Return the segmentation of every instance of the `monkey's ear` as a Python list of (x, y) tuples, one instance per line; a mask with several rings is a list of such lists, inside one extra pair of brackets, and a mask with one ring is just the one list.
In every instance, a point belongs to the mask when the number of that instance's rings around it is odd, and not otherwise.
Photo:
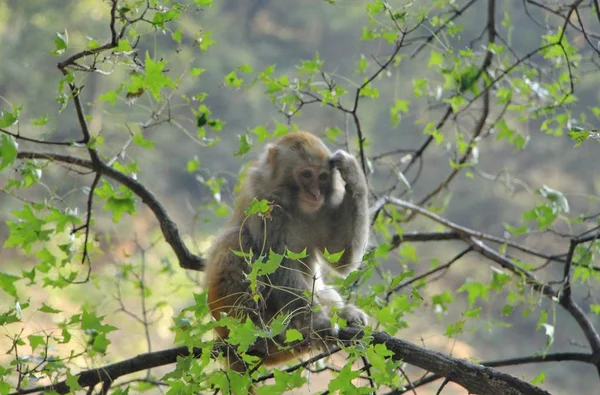
[(279, 155), (277, 148), (274, 144), (268, 144), (265, 150), (265, 155), (264, 160), (266, 164), (273, 168), (276, 163), (278, 159), (278, 155)]

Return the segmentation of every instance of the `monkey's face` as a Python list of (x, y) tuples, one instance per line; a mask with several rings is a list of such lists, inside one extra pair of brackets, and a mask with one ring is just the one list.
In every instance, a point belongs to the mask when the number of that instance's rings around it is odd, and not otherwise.
[(319, 210), (324, 204), (331, 182), (331, 172), (329, 167), (314, 165), (298, 166), (294, 171), (294, 177), (297, 183), (299, 191), (298, 201), (300, 209), (306, 213), (313, 213)]

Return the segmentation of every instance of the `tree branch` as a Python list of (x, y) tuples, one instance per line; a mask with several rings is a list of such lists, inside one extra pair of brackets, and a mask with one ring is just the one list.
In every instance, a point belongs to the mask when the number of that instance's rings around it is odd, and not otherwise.
[[(473, 250), (479, 253), (483, 256), (497, 263), (502, 267), (514, 274), (522, 277), (532, 288), (556, 302), (568, 312), (577, 323), (584, 334), (594, 354), (595, 358), (594, 364), (600, 376), (600, 335), (588, 317), (578, 304), (570, 297), (563, 297), (561, 293), (548, 284), (541, 281), (532, 273), (498, 252), (481, 241), (479, 237), (473, 234), (470, 230), (445, 219), (418, 206), (402, 200), (391, 197), (386, 197), (388, 202), (397, 206), (407, 209), (425, 216), (463, 235), (463, 240), (470, 245)], [(580, 238), (571, 243), (570, 251), (574, 250), (574, 244), (580, 243), (597, 237), (597, 235), (592, 235), (584, 238)], [(568, 272), (567, 266), (564, 273)]]
[[(98, 171), (103, 175), (127, 187), (139, 197), (145, 205), (149, 207), (159, 222), (163, 235), (166, 241), (173, 249), (179, 261), (179, 265), (183, 268), (193, 270), (200, 271), (204, 270), (204, 261), (201, 257), (191, 253), (183, 241), (180, 234), (177, 226), (170, 216), (167, 210), (151, 191), (141, 183), (125, 174), (109, 166), (104, 165), (99, 167)], [(23, 159), (40, 159), (71, 164), (92, 170), (94, 170), (94, 164), (92, 161), (72, 156), (45, 152), (19, 152), (16, 158)]]
[[(534, 395), (549, 394), (548, 392), (510, 375), (482, 365), (469, 362), (446, 355), (442, 353), (424, 348), (403, 340), (395, 338), (383, 332), (373, 332), (371, 343), (376, 344), (385, 344), (388, 349), (393, 352), (393, 359), (400, 360), (410, 364), (440, 375), (460, 385), (473, 394), (499, 395), (520, 394)], [(340, 331), (339, 338), (344, 341), (351, 341), (362, 336), (362, 331), (356, 328), (346, 328)]]
[[(498, 367), (537, 363), (562, 362), (568, 361), (592, 364), (594, 358), (592, 354), (566, 352), (564, 353), (558, 353), (538, 355), (497, 360), (487, 361), (482, 362), (479, 364), (490, 367)], [(386, 395), (398, 395), (410, 392), (419, 387), (440, 379), (443, 377), (436, 374), (429, 374), (419, 379), (408, 385), (403, 390), (394, 390), (385, 394)]]
[[(190, 355), (190, 350), (186, 347), (178, 347), (170, 349), (142, 354), (135, 357), (102, 367), (84, 371), (78, 374), (78, 382), (81, 387), (93, 387), (99, 383), (108, 381), (113, 382), (120, 377), (137, 372), (164, 365), (175, 363), (178, 357), (185, 357)], [(30, 394), (39, 392), (54, 391), (60, 394), (66, 394), (71, 392), (66, 380), (46, 386), (20, 390), (10, 395), (17, 395)]]
[[(526, 394), (531, 395), (546, 395), (550, 393), (513, 376), (483, 365), (469, 362), (393, 337), (384, 332), (373, 331), (368, 340), (373, 344), (385, 344), (388, 349), (393, 352), (393, 360), (400, 360), (446, 378), (466, 388), (470, 393), (492, 395)], [(87, 370), (78, 374), (78, 384), (83, 387), (92, 387), (102, 382), (113, 382), (120, 377), (160, 366), (176, 363), (178, 357), (185, 357), (191, 354), (187, 347), (176, 348), (141, 354), (136, 357), (95, 369)], [(21, 390), (10, 395), (21, 395), (47, 391), (54, 391), (60, 394), (67, 394), (70, 390), (65, 380), (51, 385)], [(339, 340), (346, 343), (359, 341), (364, 336), (364, 332), (357, 328), (345, 328), (340, 330)], [(559, 360), (571, 360), (591, 363), (591, 356), (573, 354), (573, 356)], [(526, 362), (515, 362), (522, 363), (534, 362), (533, 357), (527, 357), (519, 359)], [(199, 355), (201, 350), (194, 350), (194, 355)], [(325, 358), (330, 353), (323, 353), (320, 357)], [(307, 366), (304, 362), (301, 367)]]

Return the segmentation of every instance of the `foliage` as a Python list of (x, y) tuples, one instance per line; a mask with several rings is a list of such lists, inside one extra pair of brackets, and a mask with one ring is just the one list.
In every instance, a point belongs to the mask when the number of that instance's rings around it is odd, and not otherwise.
[[(72, 1), (67, 5), (53, 0), (41, 10), (23, 1), (9, 9), (0, 5), (0, 22), (26, 17), (46, 35), (41, 45), (22, 32), (14, 53), (1, 53), (15, 81), (0, 76), (0, 204), (7, 213), (1, 235), (0, 291), (8, 302), (0, 304), (0, 324), (7, 336), (7, 358), (0, 361), (0, 394), (42, 391), (134, 393), (159, 389), (172, 395), (203, 392), (246, 393), (254, 383), (258, 394), (274, 394), (315, 384), (324, 393), (403, 393), (447, 377), (432, 393), (453, 381), (473, 392), (489, 380), (522, 391), (586, 392), (596, 388), (600, 372), (599, 291), (599, 182), (593, 163), (597, 149), (599, 108), (594, 105), (598, 79), (597, 28), (600, 12), (581, 0), (562, 6), (488, 0), (408, 2), (364, 1), (359, 7), (340, 0), (314, 3), (142, 0)], [(211, 318), (199, 277), (191, 272), (203, 270), (202, 249), (195, 243), (215, 231), (229, 213), (238, 168), (273, 138), (302, 129), (313, 130), (330, 144), (357, 155), (372, 188), (372, 239), (359, 271), (330, 281), (371, 316), (373, 325), (359, 335), (334, 313), (332, 320), (340, 329), (339, 345), (294, 365), (267, 369), (251, 351), (253, 343), (285, 334), (284, 350), (303, 338), (281, 315), (264, 327), (233, 317)], [(277, 269), (284, 258), (303, 260), (307, 251), (288, 251), (283, 255), (265, 251), (234, 251), (253, 268), (248, 276), (254, 298), (258, 278)], [(176, 223), (191, 220), (180, 192), (193, 178), (201, 193), (194, 194), (193, 233), (183, 236)], [(232, 346), (252, 368), (246, 375), (228, 371), (219, 363)], [(440, 337), (450, 341), (469, 362), (433, 352)], [(259, 216), (268, 225), (272, 203), (254, 200), (244, 213)], [(491, 368), (534, 363), (511, 379)], [(542, 363), (562, 361), (585, 362), (587, 371)], [(217, 325), (229, 328), (228, 346), (213, 337)], [(53, 79), (42, 72), (51, 60), (59, 64)], [(561, 354), (573, 336), (583, 349)], [(410, 336), (421, 340), (430, 350), (397, 339)], [(325, 260), (340, 260), (338, 251), (324, 251)], [(181, 348), (156, 352), (156, 344)], [(479, 374), (477, 383), (464, 379), (468, 373)], [(81, 373), (83, 364), (102, 368)], [(16, 87), (21, 84), (29, 90), (24, 98)], [(36, 65), (23, 71), (19, 60)], [(122, 358), (123, 365), (101, 367)], [(142, 350), (149, 354), (127, 361)], [(502, 333), (511, 341), (498, 342)]]

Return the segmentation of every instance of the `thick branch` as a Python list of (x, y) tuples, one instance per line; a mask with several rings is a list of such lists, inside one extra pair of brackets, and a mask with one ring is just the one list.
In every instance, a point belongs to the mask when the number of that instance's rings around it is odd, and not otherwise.
[[(550, 393), (510, 375), (482, 365), (472, 363), (446, 355), (442, 353), (424, 348), (403, 340), (395, 338), (383, 332), (373, 332), (372, 344), (385, 344), (388, 349), (393, 352), (393, 359), (400, 360), (447, 378), (463, 387), (473, 394), (499, 395), (522, 394), (533, 395)], [(339, 340), (350, 341), (357, 337), (361, 337), (361, 331), (356, 328), (346, 328), (340, 331)]]
[[(573, 362), (579, 362), (593, 364), (594, 358), (592, 354), (566, 352), (564, 353), (557, 353), (541, 355), (536, 355), (506, 359), (487, 361), (481, 362), (481, 365), (492, 367), (514, 366), (517, 365), (537, 363), (562, 362), (570, 361)], [(394, 390), (385, 394), (386, 395), (398, 395), (410, 392), (419, 387), (433, 382), (442, 378), (443, 377), (435, 374), (429, 374), (416, 381), (408, 385), (404, 389), (398, 390)]]
[[(383, 332), (372, 332), (371, 344), (385, 344), (388, 349), (393, 352), (393, 360), (400, 360), (446, 378), (466, 388), (470, 393), (492, 395), (526, 394), (531, 395), (545, 395), (549, 393), (510, 375), (482, 365), (469, 362), (434, 351), (391, 336)], [(149, 353), (141, 354), (133, 358), (99, 368), (81, 372), (78, 376), (78, 384), (83, 387), (92, 387), (101, 382), (113, 382), (118, 378), (126, 375), (156, 367), (175, 363), (178, 357), (190, 356), (190, 351), (185, 346), (171, 349)], [(22, 390), (10, 395), (20, 395), (52, 390), (60, 394), (64, 394), (70, 392), (65, 380), (53, 385)], [(343, 328), (339, 334), (339, 339), (344, 342), (355, 342), (364, 335), (359, 328)], [(587, 362), (586, 358), (576, 359)]]
[[(102, 382), (113, 382), (120, 377), (137, 372), (164, 365), (175, 363), (178, 357), (183, 357), (191, 355), (187, 347), (178, 347), (171, 349), (142, 354), (135, 357), (102, 367), (81, 372), (78, 376), (78, 382), (81, 387), (92, 387)], [(65, 380), (61, 382), (47, 386), (21, 390), (10, 395), (19, 395), (50, 391), (54, 391), (60, 394), (66, 394), (71, 391)]]

